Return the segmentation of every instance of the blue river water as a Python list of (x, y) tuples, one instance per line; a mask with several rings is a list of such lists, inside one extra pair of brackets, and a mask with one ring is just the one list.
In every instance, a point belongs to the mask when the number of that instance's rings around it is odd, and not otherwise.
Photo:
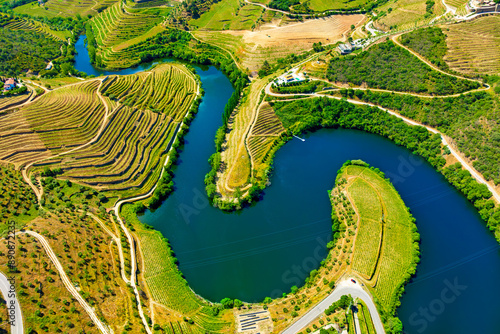
[[(195, 292), (212, 301), (218, 301), (225, 297), (237, 298), (250, 302), (262, 300), (266, 296), (277, 297), (294, 285), (301, 285), (310, 270), (315, 269), (327, 253), (325, 244), (331, 239), (331, 208), (326, 191), (333, 187), (337, 171), (347, 159), (361, 159), (382, 170), (391, 180), (416, 219), (421, 238), (421, 261), (418, 266), (417, 274), (407, 286), (398, 311), (406, 333), (427, 333), (431, 334), (454, 333), (500, 333), (500, 320), (496, 317), (500, 310), (497, 300), (500, 295), (500, 253), (498, 244), (472, 205), (436, 171), (427, 163), (389, 140), (376, 135), (354, 130), (336, 129), (324, 129), (305, 136), (306, 141), (292, 140), (277, 152), (270, 186), (266, 189), (262, 200), (239, 212), (226, 213), (209, 205), (204, 188), (204, 176), (209, 171), (208, 158), (215, 151), (214, 142), (215, 131), (220, 126), (224, 106), (233, 91), (229, 80), (215, 67), (201, 68), (195, 66), (202, 82), (205, 94), (198, 113), (185, 138), (185, 144), (174, 172), (175, 191), (156, 211), (144, 213), (139, 220), (155, 227), (169, 239), (179, 261), (180, 269)], [(150, 64), (133, 69), (113, 72), (98, 71), (91, 66), (81, 38), (77, 44), (76, 68), (89, 74), (130, 74), (146, 69)]]

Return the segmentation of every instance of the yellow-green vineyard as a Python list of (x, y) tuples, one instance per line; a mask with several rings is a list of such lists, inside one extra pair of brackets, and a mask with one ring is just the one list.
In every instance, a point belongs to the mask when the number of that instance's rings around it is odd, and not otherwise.
[(281, 135), (285, 130), (280, 120), (275, 114), (273, 109), (268, 103), (264, 103), (260, 108), (255, 122), (252, 127), (250, 134), (247, 139), (247, 145), (254, 170), (262, 173), (261, 166), (264, 163), (270, 158), (270, 153), (275, 146)]
[(106, 110), (102, 102), (97, 96), (97, 90), (100, 84), (100, 80), (92, 80), (83, 83), (55, 90), (42, 96), (34, 102), (23, 107), (20, 110), (3, 115), (0, 119), (0, 161), (12, 163), (18, 167), (28, 163), (46, 158), (68, 149), (88, 142), (98, 131)]
[(482, 73), (496, 75), (500, 74), (500, 17), (496, 16), (479, 17), (473, 20), (457, 24), (448, 25), (443, 27), (443, 31), (447, 36), (446, 41), (448, 49), (445, 59), (451, 69), (459, 72), (472, 74)]
[(418, 259), (418, 243), (419, 239), (414, 220), (393, 186), (377, 171), (362, 164), (354, 164), (343, 167), (337, 179), (336, 186), (339, 192), (344, 194), (345, 201), (333, 201), (334, 206), (352, 207), (353, 213), (350, 218), (357, 225), (352, 261), (351, 270), (359, 275), (385, 310), (389, 312), (393, 311), (399, 298), (398, 292), (404, 283), (415, 273), (416, 263)]

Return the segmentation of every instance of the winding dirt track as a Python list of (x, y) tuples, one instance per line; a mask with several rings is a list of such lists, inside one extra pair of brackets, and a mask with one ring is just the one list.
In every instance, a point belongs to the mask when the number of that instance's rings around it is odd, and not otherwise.
[(46, 238), (39, 234), (35, 232), (31, 231), (23, 231), (19, 232), (16, 232), (16, 234), (27, 234), (32, 236), (36, 238), (42, 245), (50, 259), (53, 263), (59, 273), (60, 276), (63, 283), (67, 289), (72, 295), (76, 299), (84, 309), (101, 332), (106, 334), (111, 333), (108, 327), (103, 323), (101, 321), (93, 309), (80, 294), (75, 287), (66, 274), (62, 266), (57, 257)]

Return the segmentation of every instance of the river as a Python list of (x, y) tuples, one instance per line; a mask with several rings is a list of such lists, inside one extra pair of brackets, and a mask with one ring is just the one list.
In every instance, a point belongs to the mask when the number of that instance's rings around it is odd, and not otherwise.
[[(331, 208), (327, 193), (333, 186), (337, 171), (347, 159), (361, 159), (380, 169), (391, 178), (396, 188), (416, 219), (421, 238), (421, 259), (416, 277), (407, 286), (398, 312), (407, 333), (441, 334), (446, 333), (500, 333), (497, 298), (500, 294), (500, 247), (472, 205), (436, 171), (429, 164), (414, 156), (407, 150), (382, 137), (354, 130), (326, 129), (304, 136), (305, 142), (294, 139), (279, 150), (276, 156), (273, 175), (261, 201), (239, 212), (226, 213), (210, 206), (204, 191), (204, 176), (209, 170), (207, 159), (215, 150), (213, 142), (216, 129), (220, 126), (223, 109), (233, 90), (227, 78), (215, 67), (201, 68), (195, 66), (202, 82), (205, 94), (198, 113), (185, 138), (185, 145), (175, 170), (175, 191), (156, 211), (144, 213), (139, 220), (155, 227), (169, 239), (179, 261), (180, 269), (195, 292), (212, 301), (218, 301), (225, 297), (237, 298), (249, 302), (262, 300), (266, 296), (277, 297), (294, 285), (301, 285), (309, 271), (316, 268), (327, 253), (325, 245), (331, 238)], [(96, 71), (88, 62), (81, 37), (77, 46), (76, 68), (89, 74), (131, 74), (142, 70), (151, 65), (114, 72)]]

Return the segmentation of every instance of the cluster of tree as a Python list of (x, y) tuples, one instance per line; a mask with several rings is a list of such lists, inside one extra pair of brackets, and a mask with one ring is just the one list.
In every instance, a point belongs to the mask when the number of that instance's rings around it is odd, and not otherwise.
[(312, 131), (324, 127), (340, 127), (352, 129), (357, 129), (381, 135), (392, 140), (397, 144), (405, 147), (414, 153), (426, 158), (432, 165), (438, 168), (444, 166), (445, 160), (441, 153), (441, 141), (440, 136), (431, 133), (421, 126), (409, 126), (402, 120), (376, 107), (356, 106), (344, 100), (337, 100), (325, 97), (323, 98), (298, 100), (290, 103), (284, 102), (274, 102), (273, 106), (278, 116), (289, 133), (297, 134), (307, 131)]
[(311, 93), (316, 91), (322, 87), (326, 86), (325, 82), (319, 81), (310, 81), (309, 80), (302, 82), (293, 82), (288, 84), (277, 86), (272, 88), (280, 93), (288, 94), (292, 94)]
[[(486, 185), (478, 183), (467, 170), (462, 169), (460, 162), (452, 165), (448, 166), (443, 169), (443, 173), (450, 183), (454, 185), (458, 189), (466, 196), (469, 201), (473, 203), (478, 210), (483, 220), (486, 221), (491, 231), (496, 232), (499, 230), (500, 224), (500, 207), (495, 207), (495, 202), (491, 198), (492, 195)], [(496, 237), (499, 239), (500, 237), (497, 233)]]
[(430, 27), (426, 28), (422, 28), (412, 31), (401, 36), (401, 43), (407, 47), (413, 50), (427, 59), (433, 64), (443, 70), (448, 70), (448, 66), (444, 60), (447, 51), (446, 36), (439, 27)]
[(33, 2), (33, 0), (11, 0), (7, 1), (4, 1), (0, 2), (0, 11), (5, 12), (9, 11), (15, 8), (31, 2)]
[(272, 0), (267, 6), (274, 9), (277, 9), (285, 11), (289, 11), (290, 7), (301, 3), (300, 2), (299, 0)]
[(40, 174), (44, 177), (52, 177), (63, 173), (62, 169), (61, 168), (57, 168), (51, 169), (50, 167), (46, 166)]
[(101, 58), (97, 56), (96, 52), (98, 47), (91, 24), (87, 23), (85, 26), (86, 40), (85, 39), (87, 49), (89, 54), (90, 61), (91, 63), (96, 65), (97, 66), (102, 66)]
[(243, 302), (238, 299), (233, 299), (235, 300), (228, 298), (224, 298), (220, 302), (225, 309), (237, 308), (241, 308), (243, 306)]
[(52, 60), (60, 56), (60, 48), (62, 44), (34, 31), (12, 30), (4, 27), (3, 29), (0, 29), (0, 45), (3, 45), (0, 49), (0, 73), (5, 76), (16, 76), (29, 70), (34, 72), (38, 72), (45, 69), (48, 63)]
[(447, 98), (437, 98), (431, 99), (414, 96), (356, 90), (343, 91), (344, 96), (355, 97), (367, 102), (373, 103), (392, 110), (396, 110), (403, 115), (419, 122), (436, 128), (452, 138), (461, 152), (473, 162), (473, 166), (488, 180), (493, 180), (496, 184), (500, 184), (500, 173), (498, 169), (498, 161), (500, 161), (500, 126), (497, 121), (500, 102), (498, 95), (493, 95), (486, 92), (479, 92)]
[(426, 14), (423, 16), (426, 18), (428, 18), (432, 16), (433, 14), (433, 10), (435, 3), (435, 1), (433, 0), (427, 0), (426, 3)]
[(397, 46), (391, 40), (385, 42), (375, 45), (359, 54), (333, 58), (330, 62), (327, 72), (327, 78), (333, 82), (352, 83), (359, 86), (365, 83), (369, 87), (397, 91), (425, 93), (436, 95), (445, 95), (461, 93), (481, 86), (476, 82), (457, 78), (435, 71), (405, 49)]
[[(17, 87), (11, 90), (1, 92), (1, 95), (4, 96), (8, 96), (25, 94), (27, 91), (27, 90), (26, 86), (20, 86), (22, 87)], [(0, 82), (0, 87), (4, 86), (2, 85), (4, 84)]]
[(340, 309), (347, 310), (353, 303), (353, 298), (349, 295), (343, 295), (339, 300), (335, 302), (329, 307), (325, 310), (325, 314), (328, 316), (334, 313), (338, 310)]

